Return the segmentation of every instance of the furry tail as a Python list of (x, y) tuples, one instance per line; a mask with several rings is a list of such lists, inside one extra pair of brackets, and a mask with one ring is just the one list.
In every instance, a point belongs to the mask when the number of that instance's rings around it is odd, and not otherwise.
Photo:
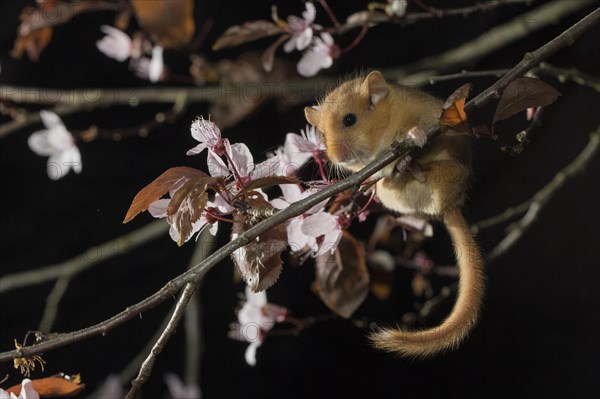
[(444, 222), (454, 244), (456, 256), (460, 274), (460, 279), (457, 299), (451, 313), (439, 326), (424, 331), (405, 331), (398, 329), (383, 329), (371, 335), (370, 339), (377, 348), (408, 357), (427, 357), (441, 351), (455, 349), (470, 331), (477, 321), (483, 297), (484, 283), (483, 260), (479, 249), (470, 233), (469, 226), (458, 209), (444, 215)]

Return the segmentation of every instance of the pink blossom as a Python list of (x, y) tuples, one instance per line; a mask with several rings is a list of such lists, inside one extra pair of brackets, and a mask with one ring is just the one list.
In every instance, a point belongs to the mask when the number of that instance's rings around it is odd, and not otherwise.
[(107, 35), (100, 40), (96, 42), (97, 48), (103, 53), (109, 57), (121, 62), (126, 60), (131, 56), (132, 46), (132, 41), (128, 35), (120, 30), (111, 26), (103, 25), (99, 28)]
[(252, 366), (256, 365), (256, 351), (258, 347), (262, 345), (266, 337), (266, 333), (272, 329), (275, 323), (284, 321), (287, 314), (287, 309), (267, 302), (267, 296), (265, 291), (255, 293), (246, 285), (246, 301), (238, 313), (238, 324), (235, 331), (230, 332), (230, 337), (250, 343), (245, 354), (245, 359), (248, 364)]
[(329, 68), (333, 63), (333, 57), (338, 53), (339, 49), (335, 44), (332, 36), (326, 32), (322, 32), (319, 37), (314, 37), (311, 46), (304, 54), (297, 66), (298, 73), (303, 76), (307, 77), (311, 77), (317, 74), (319, 70)]
[(244, 183), (264, 177), (275, 175), (280, 172), (279, 164), (279, 160), (270, 158), (255, 166), (253, 157), (248, 147), (242, 143), (237, 143), (230, 145), (226, 141), (224, 153), (228, 159), (228, 165), (213, 151), (209, 151), (207, 162), (210, 174), (214, 177), (227, 177), (230, 171)]
[(317, 238), (321, 237), (317, 254), (319, 256), (330, 252), (332, 255), (336, 250), (343, 233), (342, 224), (339, 217), (325, 211), (322, 211), (307, 217), (301, 227), (303, 233), (309, 236)]
[(316, 9), (314, 5), (308, 1), (305, 3), (306, 9), (302, 14), (303, 18), (300, 18), (296, 16), (292, 16), (288, 17), (288, 25), (292, 33), (292, 37), (284, 44), (284, 52), (289, 53), (295, 49), (302, 51), (310, 45), (313, 34), (313, 24), (316, 14)]
[(151, 58), (143, 57), (136, 61), (135, 65), (133, 66), (135, 75), (143, 79), (147, 79), (154, 83), (161, 81), (164, 75), (163, 46), (157, 45), (152, 48), (152, 54)]
[(57, 180), (65, 176), (72, 168), (75, 173), (80, 173), (82, 170), (81, 155), (79, 150), (75, 144), (73, 136), (67, 130), (60, 117), (51, 111), (41, 110), (40, 115), (46, 130), (35, 131), (28, 139), (28, 144), (31, 150), (41, 156), (49, 156), (47, 164), (47, 172), (50, 179)]
[(324, 144), (321, 140), (321, 135), (314, 126), (307, 125), (305, 130), (301, 130), (301, 135), (293, 133), (288, 133), (285, 140), (284, 149), (285, 153), (290, 161), (296, 165), (301, 166), (305, 163), (312, 157), (319, 159), (322, 157), (326, 148)]
[[(302, 226), (307, 216), (303, 215), (298, 216), (290, 219), (286, 222), (286, 228), (289, 244), (293, 252), (303, 251), (308, 248), (314, 255), (318, 250), (316, 237), (303, 233)], [(319, 191), (314, 189), (302, 191), (298, 185), (290, 184), (280, 186), (284, 197), (274, 199), (270, 202), (276, 209), (284, 209), (293, 203), (303, 199)], [(326, 199), (306, 212), (307, 215), (317, 212), (322, 208), (328, 200)]]
[(222, 139), (220, 130), (216, 124), (209, 120), (206, 120), (201, 117), (193, 122), (191, 126), (191, 134), (193, 138), (200, 142), (197, 146), (187, 151), (187, 156), (198, 154), (207, 148), (221, 155), (224, 144), (227, 139)]
[(39, 399), (40, 397), (38, 393), (33, 389), (32, 385), (32, 381), (29, 379), (23, 379), (21, 385), (21, 390), (18, 397), (14, 393), (10, 393), (0, 388), (0, 399)]

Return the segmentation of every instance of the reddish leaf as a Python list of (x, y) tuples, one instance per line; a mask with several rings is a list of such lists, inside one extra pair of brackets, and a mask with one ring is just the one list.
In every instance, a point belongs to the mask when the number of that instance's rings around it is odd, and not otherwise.
[(20, 59), (26, 51), (29, 58), (32, 62), (37, 62), (41, 53), (48, 45), (52, 38), (53, 30), (52, 26), (47, 26), (33, 29), (32, 25), (39, 20), (45, 20), (47, 16), (52, 13), (45, 10), (49, 7), (54, 7), (54, 4), (41, 3), (39, 9), (28, 7), (24, 8), (20, 16), (21, 24), (17, 32), (18, 37), (15, 41), (14, 47), (11, 52), (12, 58)]
[(446, 101), (442, 108), (442, 114), (440, 118), (440, 123), (460, 132), (468, 132), (467, 116), (464, 110), (465, 101), (466, 101), (472, 88), (472, 84), (468, 83), (457, 89)]
[(248, 42), (275, 35), (284, 32), (278, 25), (272, 22), (264, 20), (257, 20), (244, 23), (243, 25), (236, 25), (229, 28), (216, 40), (212, 47), (213, 50), (219, 50), (224, 48), (236, 46)]
[(141, 212), (147, 210), (151, 203), (152, 203), (159, 199), (170, 190), (170, 188), (182, 178), (207, 177), (207, 174), (199, 170), (192, 168), (183, 166), (179, 167), (170, 168), (137, 193), (127, 213), (123, 223), (126, 223), (132, 219)]
[(193, 229), (193, 224), (198, 221), (208, 201), (208, 196), (207, 189), (212, 186), (221, 179), (219, 177), (200, 177), (191, 179), (175, 192), (167, 208), (167, 217), (170, 224), (176, 228), (180, 235), (178, 245), (181, 246), (189, 237), (192, 233)]
[(369, 289), (369, 276), (366, 265), (364, 253), (358, 241), (345, 231), (337, 249), (333, 255), (329, 253), (317, 257), (316, 266), (316, 285), (318, 293), (325, 304), (338, 315), (345, 318), (349, 318), (365, 299)]
[[(278, 278), (282, 269), (281, 254), (287, 247), (287, 235), (285, 224), (280, 224), (262, 234), (245, 246), (232, 253), (232, 258), (234, 262), (238, 267), (243, 279), (254, 292), (265, 290), (274, 284)], [(252, 226), (247, 216), (239, 214), (234, 215), (235, 222), (232, 229), (232, 240), (236, 238), (247, 230)], [(255, 209), (267, 208), (272, 209), (272, 207), (259, 193), (250, 197), (250, 206)]]
[(561, 94), (550, 85), (536, 78), (525, 77), (521, 77), (510, 83), (503, 92), (497, 107), (492, 124), (495, 125), (498, 121), (506, 119), (515, 114), (526, 110), (531, 107), (546, 106), (553, 103)]
[(283, 184), (299, 184), (300, 182), (299, 180), (294, 178), (282, 176), (269, 176), (267, 177), (259, 178), (248, 183), (245, 187), (246, 191), (254, 190), (259, 188), (263, 188)]
[(273, 67), (274, 59), (276, 51), (279, 47), (284, 42), (290, 38), (290, 35), (283, 35), (272, 44), (263, 52), (262, 59), (262, 64), (265, 71), (271, 72)]
[(142, 0), (132, 0), (134, 12), (139, 23), (150, 36), (165, 48), (175, 48), (183, 46), (190, 42), (194, 34), (195, 26), (193, 8), (194, 0), (156, 0), (152, 1)]
[[(81, 382), (79, 374), (68, 376), (61, 373), (47, 378), (37, 379), (32, 380), (31, 385), (34, 390), (42, 397), (69, 397), (74, 396), (80, 392), (85, 388), (85, 384), (81, 384)], [(21, 383), (8, 389), (7, 392), (19, 395), (21, 388)]]

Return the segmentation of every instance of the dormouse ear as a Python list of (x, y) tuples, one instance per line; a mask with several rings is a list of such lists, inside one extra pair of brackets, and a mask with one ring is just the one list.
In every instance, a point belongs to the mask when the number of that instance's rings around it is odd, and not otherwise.
[(305, 113), (305, 117), (306, 119), (311, 125), (316, 127), (319, 124), (321, 112), (318, 106), (314, 106), (312, 107), (305, 107), (304, 111)]
[(363, 83), (362, 91), (370, 97), (371, 106), (375, 106), (379, 101), (387, 96), (389, 89), (384, 77), (379, 71), (373, 71), (367, 75)]

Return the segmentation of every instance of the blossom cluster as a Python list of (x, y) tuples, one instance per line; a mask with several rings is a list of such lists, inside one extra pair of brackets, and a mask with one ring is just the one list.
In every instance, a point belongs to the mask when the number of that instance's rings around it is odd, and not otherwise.
[[(217, 234), (219, 220), (226, 220), (237, 211), (240, 194), (244, 193), (245, 187), (260, 179), (272, 177), (294, 177), (302, 166), (312, 158), (318, 163), (323, 163), (325, 146), (314, 127), (309, 126), (299, 134), (288, 132), (284, 145), (276, 150), (263, 162), (256, 164), (249, 148), (243, 143), (230, 143), (229, 139), (223, 138), (217, 125), (210, 120), (199, 118), (191, 125), (191, 136), (200, 143), (189, 150), (186, 155), (197, 155), (207, 150), (207, 163), (210, 176), (228, 180), (227, 189), (216, 192), (212, 201), (207, 201), (204, 212), (192, 226), (192, 232), (185, 238), (185, 242), (209, 225), (211, 234)], [(325, 211), (325, 201), (312, 208), (307, 212), (288, 221), (286, 227), (288, 242), (293, 251), (309, 251), (315, 255), (321, 254), (327, 251), (334, 251), (342, 233), (342, 225), (337, 216)], [(300, 184), (287, 182), (279, 185), (283, 195), (269, 201), (268, 195), (259, 188), (252, 190), (258, 193), (275, 209), (284, 209), (291, 204), (317, 192), (316, 188), (303, 189)], [(167, 209), (172, 199), (188, 179), (182, 178), (169, 189), (169, 198), (160, 199), (152, 203), (148, 209), (153, 216), (159, 218), (167, 217)], [(181, 238), (174, 218), (167, 219), (171, 225), (170, 234), (174, 241), (179, 242)]]
[(153, 46), (150, 51), (151, 55), (150, 57), (144, 55), (140, 48), (142, 47), (141, 43), (137, 43), (124, 32), (114, 27), (106, 25), (102, 25), (100, 29), (106, 35), (96, 43), (97, 48), (107, 56), (121, 62), (130, 59), (130, 67), (137, 76), (143, 79), (147, 79), (154, 83), (163, 79), (165, 70), (163, 59), (163, 47), (157, 44)]
[(306, 77), (310, 77), (315, 75), (322, 69), (327, 69), (333, 64), (333, 60), (338, 57), (340, 52), (339, 48), (335, 43), (330, 33), (321, 31), (317, 37), (314, 30), (322, 30), (321, 26), (314, 23), (316, 15), (316, 7), (311, 3), (306, 1), (305, 5), (306, 9), (302, 14), (302, 18), (295, 16), (289, 16), (287, 19), (287, 25), (290, 32), (291, 36), (284, 45), (284, 51), (290, 54), (293, 50), (304, 51), (303, 55), (297, 65), (298, 73)]

